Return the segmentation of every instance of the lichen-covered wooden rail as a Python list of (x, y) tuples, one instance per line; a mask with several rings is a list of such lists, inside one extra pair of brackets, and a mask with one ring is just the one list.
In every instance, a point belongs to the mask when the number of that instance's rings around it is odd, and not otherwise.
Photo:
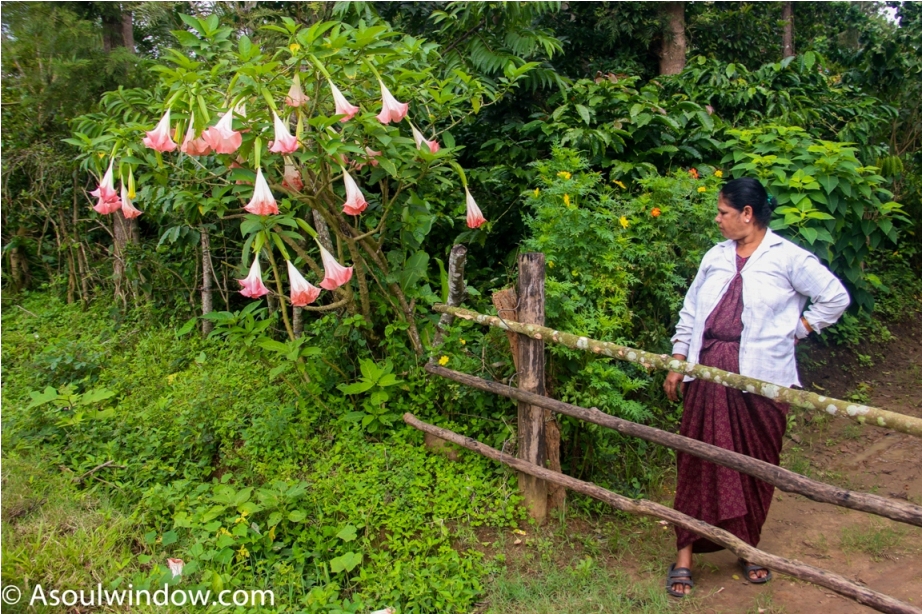
[(808, 391), (789, 388), (727, 371), (679, 360), (665, 354), (658, 354), (556, 330), (545, 326), (520, 323), (458, 307), (437, 304), (432, 308), (438, 312), (504, 330), (521, 334), (537, 340), (555, 343), (571, 348), (591, 352), (620, 360), (639, 364), (643, 367), (677, 372), (762, 396), (798, 407), (851, 417), (861, 422), (917, 436), (922, 438), (922, 419), (874, 407), (833, 398)]

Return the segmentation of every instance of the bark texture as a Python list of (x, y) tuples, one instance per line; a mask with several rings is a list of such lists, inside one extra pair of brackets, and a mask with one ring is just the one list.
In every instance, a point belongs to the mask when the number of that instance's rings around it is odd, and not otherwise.
[(874, 407), (833, 398), (803, 390), (796, 390), (757, 379), (698, 364), (693, 365), (664, 354), (657, 354), (559, 331), (543, 326), (517, 323), (465, 309), (436, 304), (433, 309), (441, 314), (449, 310), (453, 315), (485, 325), (519, 333), (527, 337), (554, 342), (572, 348), (604, 355), (615, 359), (639, 364), (646, 368), (673, 371), (755, 394), (777, 401), (812, 410), (825, 411), (833, 416), (844, 415), (854, 418), (861, 422), (922, 437), (922, 419)]
[(685, 13), (685, 2), (665, 2), (660, 5), (666, 22), (663, 38), (660, 62), (660, 74), (669, 75), (681, 73), (685, 66), (686, 58)]
[[(464, 268), (466, 260), (467, 248), (460, 244), (452, 247), (449, 257), (448, 278), (448, 289), (447, 304), (451, 306), (460, 306), (463, 301), (465, 293)], [(451, 314), (443, 313), (439, 320), (433, 342), (434, 347), (441, 346), (443, 338), (443, 331), (450, 326), (454, 319)]]
[(784, 21), (782, 47), (783, 45), (783, 58), (791, 57), (795, 55), (794, 44), (794, 30), (793, 1), (784, 1), (782, 4), (782, 21)]
[[(205, 316), (213, 311), (213, 278), (212, 263), (210, 255), (210, 236), (207, 228), (203, 227), (200, 229), (202, 258), (202, 278), (203, 280), (201, 298), (202, 304), (202, 315)], [(207, 319), (202, 319), (202, 331), (204, 335), (208, 335), (213, 329), (213, 322)]]
[(922, 610), (889, 596), (860, 585), (838, 574), (819, 568), (762, 551), (747, 544), (730, 533), (702, 522), (665, 506), (643, 499), (630, 499), (597, 486), (506, 455), (471, 438), (422, 422), (409, 413), (403, 415), (404, 422), (417, 429), (434, 435), (499, 462), (506, 464), (520, 472), (548, 482), (554, 482), (608, 504), (617, 509), (631, 513), (659, 518), (699, 534), (723, 546), (746, 561), (829, 589), (878, 611), (896, 614), (922, 614)]

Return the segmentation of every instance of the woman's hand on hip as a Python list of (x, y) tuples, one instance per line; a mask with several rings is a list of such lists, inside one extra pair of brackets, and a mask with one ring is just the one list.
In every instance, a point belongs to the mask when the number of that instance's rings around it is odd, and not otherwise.
[(673, 372), (669, 372), (664, 383), (664, 390), (669, 400), (675, 402), (679, 400), (679, 393), (684, 396), (686, 384), (683, 382), (684, 376), (682, 373)]

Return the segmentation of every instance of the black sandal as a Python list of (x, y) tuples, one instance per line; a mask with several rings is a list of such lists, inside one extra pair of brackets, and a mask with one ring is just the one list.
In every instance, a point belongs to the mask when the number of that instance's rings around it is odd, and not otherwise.
[(684, 567), (676, 568), (675, 563), (671, 564), (667, 574), (666, 587), (667, 593), (673, 597), (682, 598), (686, 597), (687, 593), (674, 590), (671, 586), (678, 584), (693, 588), (694, 584), (692, 577), (691, 570)]
[[(738, 559), (738, 563), (744, 572), (746, 580), (753, 584), (760, 584), (765, 583), (772, 579), (772, 571), (762, 566), (751, 564), (742, 559)], [(752, 578), (749, 573), (761, 571), (763, 570), (767, 571), (767, 574), (763, 577)]]

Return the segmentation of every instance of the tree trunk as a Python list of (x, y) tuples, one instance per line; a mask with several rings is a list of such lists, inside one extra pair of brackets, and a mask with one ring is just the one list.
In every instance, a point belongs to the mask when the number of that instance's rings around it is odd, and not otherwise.
[[(519, 256), (518, 306), (516, 316), (519, 322), (540, 325), (544, 324), (544, 284), (545, 278), (544, 255), (540, 253), (526, 253)], [(518, 406), (518, 436), (517, 457), (538, 466), (545, 466), (546, 455), (544, 409), (538, 406), (520, 402)], [(518, 344), (518, 357), (517, 384), (520, 389), (540, 395), (545, 395), (545, 372), (544, 341), (522, 336)], [(519, 473), (519, 488), (525, 500), (525, 504), (532, 518), (542, 525), (547, 518), (547, 483), (530, 475)]]
[(793, 6), (793, 2), (785, 0), (782, 4), (782, 19), (784, 23), (783, 30), (783, 58), (787, 58), (795, 55), (794, 44), (794, 29)]
[(684, 68), (686, 59), (685, 13), (685, 2), (674, 2), (662, 2), (661, 9), (666, 22), (666, 26), (664, 31), (660, 59), (660, 74), (665, 75), (680, 74)]
[(115, 293), (116, 299), (122, 303), (123, 307), (127, 308), (127, 289), (125, 286), (126, 277), (125, 273), (126, 269), (125, 265), (126, 251), (127, 246), (131, 241), (131, 233), (130, 220), (126, 219), (120, 210), (113, 215), (113, 235), (114, 239), (113, 246), (113, 276), (115, 284)]
[(133, 15), (131, 11), (123, 11), (121, 16), (122, 18), (122, 39), (124, 47), (128, 49), (131, 53), (135, 53), (135, 42), (133, 28)]
[[(451, 306), (460, 306), (463, 301), (465, 292), (464, 273), (464, 267), (466, 259), (467, 247), (459, 244), (452, 247), (449, 257), (448, 278), (448, 289), (447, 304)], [(454, 318), (449, 314), (442, 314), (439, 320), (432, 345), (436, 347), (442, 344), (443, 334), (444, 329), (451, 325)]]
[[(212, 312), (213, 306), (212, 282), (213, 278), (212, 264), (210, 256), (210, 237), (208, 229), (203, 226), (200, 230), (201, 238), (202, 260), (202, 277), (203, 281), (201, 298), (202, 302), (202, 315), (204, 316)], [(204, 335), (208, 335), (213, 329), (213, 322), (207, 319), (202, 319), (202, 331)]]

